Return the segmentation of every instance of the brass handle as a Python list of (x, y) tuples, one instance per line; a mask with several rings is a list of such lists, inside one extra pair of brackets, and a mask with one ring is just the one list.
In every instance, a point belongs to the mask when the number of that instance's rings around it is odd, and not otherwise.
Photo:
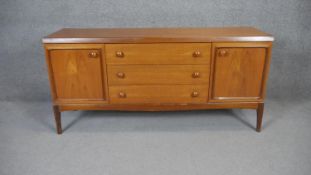
[(193, 53), (193, 57), (197, 57), (201, 56), (201, 52), (200, 51), (196, 51), (194, 52)]
[(219, 56), (227, 56), (228, 55), (228, 51), (224, 50), (220, 50), (218, 53)]
[(116, 74), (118, 78), (125, 78), (125, 73), (121, 72), (119, 72)]
[(97, 58), (99, 54), (96, 52), (91, 52), (87, 55), (91, 58)]
[(193, 97), (198, 97), (199, 96), (199, 92), (195, 91), (193, 91), (191, 95)]
[(122, 58), (123, 56), (124, 58), (124, 53), (121, 51), (117, 51), (116, 53), (116, 57)]
[(119, 98), (126, 98), (127, 94), (126, 96), (126, 93), (122, 92), (119, 92), (118, 96), (119, 94)]
[(199, 78), (200, 76), (200, 72), (193, 72), (192, 75), (193, 78)]

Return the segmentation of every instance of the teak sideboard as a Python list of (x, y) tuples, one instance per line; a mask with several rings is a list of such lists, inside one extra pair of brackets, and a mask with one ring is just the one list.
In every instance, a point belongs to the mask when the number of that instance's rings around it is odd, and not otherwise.
[(244, 108), (257, 110), (257, 132), (261, 130), (262, 119), (264, 108), (264, 100), (270, 61), (272, 43), (274, 39), (271, 35), (251, 27), (229, 27), (225, 28), (123, 28), (83, 29), (65, 28), (43, 38), (52, 96), (55, 119), (58, 134), (62, 134), (61, 119), (61, 112), (71, 110), (109, 110), (142, 111), (196, 110), (209, 109)]

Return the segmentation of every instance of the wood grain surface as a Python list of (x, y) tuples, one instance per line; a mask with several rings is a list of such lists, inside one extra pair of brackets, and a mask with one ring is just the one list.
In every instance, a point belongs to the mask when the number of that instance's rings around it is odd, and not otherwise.
[(247, 41), (273, 41), (274, 39), (271, 35), (252, 27), (223, 27), (221, 28), (92, 28), (94, 29), (86, 28), (65, 28), (58, 31), (43, 38), (42, 42), (45, 43), (154, 43), (161, 42), (159, 43), (168, 42), (202, 42)]
[[(50, 59), (53, 75), (56, 92), (57, 99), (104, 99), (103, 91), (103, 87), (102, 83), (103, 81), (101, 67), (101, 61), (100, 50), (91, 50), (87, 49), (79, 50), (54, 50), (50, 51)], [(95, 57), (90, 57), (90, 53), (95, 53), (98, 55)]]

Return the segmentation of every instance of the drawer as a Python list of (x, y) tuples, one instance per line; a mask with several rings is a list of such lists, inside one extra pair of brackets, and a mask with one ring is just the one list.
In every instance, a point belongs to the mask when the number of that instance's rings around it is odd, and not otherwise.
[(210, 60), (211, 44), (209, 43), (164, 43), (162, 44), (106, 44), (105, 48), (106, 54), (107, 64), (209, 64)]
[(108, 81), (109, 85), (138, 85), (142, 84), (146, 85), (177, 84), (208, 84), (209, 80), (209, 65), (108, 65)]
[(132, 86), (110, 86), (109, 91), (110, 103), (115, 104), (143, 103), (163, 104), (168, 103), (206, 103), (208, 96), (208, 85), (148, 85), (140, 86), (134, 85)]

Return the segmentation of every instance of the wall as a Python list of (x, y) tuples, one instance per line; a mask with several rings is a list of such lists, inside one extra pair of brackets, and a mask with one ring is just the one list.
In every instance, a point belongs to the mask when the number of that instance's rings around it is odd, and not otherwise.
[(44, 52), (41, 42), (42, 37), (63, 27), (194, 27), (229, 26), (254, 26), (274, 35), (276, 39), (273, 50), (271, 72), (268, 84), (268, 97), (281, 99), (304, 98), (311, 96), (311, 17), (311, 0), (219, 0), (215, 1), (207, 0), (149, 0), (133, 0), (129, 1), (115, 0), (94, 0), (90, 1), (76, 0), (55, 0), (51, 1), (29, 0), (14, 0), (6, 1), (2, 0), (0, 7), (0, 100), (7, 100), (12, 101), (21, 100), (42, 101), (50, 99), (48, 82), (44, 57)]

